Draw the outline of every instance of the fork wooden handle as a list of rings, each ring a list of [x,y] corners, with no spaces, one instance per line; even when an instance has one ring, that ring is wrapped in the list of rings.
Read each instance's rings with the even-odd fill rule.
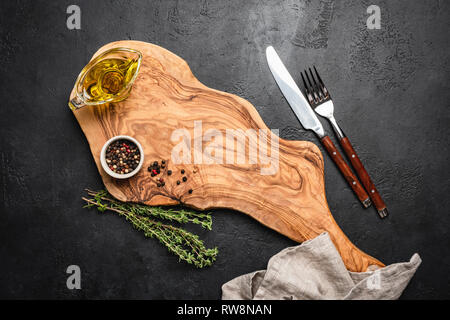
[[[348,138],[344,137],[345,138],[340,139],[340,143],[350,161],[358,176],[361,180],[370,197],[376,208],[380,217],[383,218],[387,216],[387,211],[386,206],[375,186],[351,144]]]
[[[331,140],[329,136],[324,136],[326,137],[321,138],[321,142],[343,175],[346,180],[361,202],[365,208],[369,207],[371,203],[370,199],[368,195],[359,181],[345,161],[340,153],[334,144]]]

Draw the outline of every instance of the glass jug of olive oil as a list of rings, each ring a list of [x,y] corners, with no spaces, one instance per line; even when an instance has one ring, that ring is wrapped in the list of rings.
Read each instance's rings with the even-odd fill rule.
[[[102,53],[85,66],[78,77],[75,86],[75,97],[69,101],[69,106],[73,111],[87,105],[96,105],[121,101],[128,97],[133,83],[138,73],[142,57],[142,54],[136,50],[125,48],[113,48]]]

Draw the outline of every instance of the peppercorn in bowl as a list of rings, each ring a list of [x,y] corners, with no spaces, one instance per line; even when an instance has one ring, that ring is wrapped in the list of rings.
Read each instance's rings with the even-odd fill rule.
[[[119,135],[108,140],[104,145],[101,151],[100,158],[101,164],[105,172],[112,177],[118,179],[125,179],[133,176],[141,169],[144,159],[144,155],[142,147],[137,140],[129,136]]]

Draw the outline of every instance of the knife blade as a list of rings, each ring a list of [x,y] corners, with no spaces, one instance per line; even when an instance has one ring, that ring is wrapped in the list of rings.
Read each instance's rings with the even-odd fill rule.
[[[266,48],[266,56],[269,67],[275,80],[297,118],[305,129],[314,131],[320,139],[321,142],[356,195],[365,208],[369,207],[371,204],[370,198],[359,181],[350,168],[332,141],[326,133],[321,123],[301,91],[286,68],[273,47],[271,46]]]
[[[313,131],[321,138],[325,136],[325,133],[322,125],[302,93],[281,60],[273,47],[271,46],[266,48],[266,55],[269,67],[280,89],[300,122],[304,128]]]

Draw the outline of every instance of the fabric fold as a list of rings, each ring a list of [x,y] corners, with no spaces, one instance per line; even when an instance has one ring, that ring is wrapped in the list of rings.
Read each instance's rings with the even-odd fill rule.
[[[327,233],[323,233],[317,237],[294,247],[288,247],[271,258],[268,263],[267,270],[261,270],[240,276],[222,285],[222,300],[263,300],[294,299],[299,300],[338,299],[398,299],[415,273],[421,262],[419,255],[415,253],[409,262],[397,263],[372,271],[356,273],[347,270],[336,248]]]

